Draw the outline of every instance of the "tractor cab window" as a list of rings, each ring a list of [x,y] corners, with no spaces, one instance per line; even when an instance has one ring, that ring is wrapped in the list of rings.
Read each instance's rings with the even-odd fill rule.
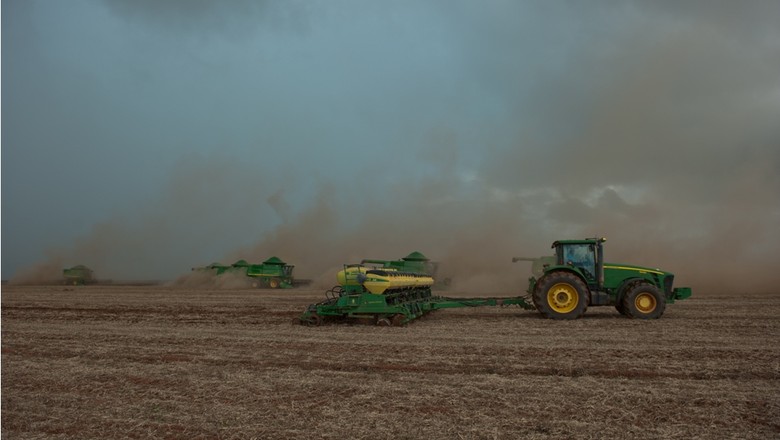
[[[594,274],[596,273],[594,250],[594,246],[589,244],[575,244],[563,246],[563,263],[581,269],[584,275],[591,280],[595,280]]]

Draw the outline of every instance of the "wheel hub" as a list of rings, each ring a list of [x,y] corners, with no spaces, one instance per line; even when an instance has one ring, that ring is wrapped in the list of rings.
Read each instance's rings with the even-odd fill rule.
[[[569,284],[565,283],[559,283],[551,287],[548,291],[547,297],[549,306],[556,312],[561,313],[568,313],[575,309],[579,300],[578,294],[575,288]]]
[[[654,296],[648,293],[641,293],[636,297],[635,301],[635,305],[638,310],[643,313],[650,313],[655,310],[657,304],[656,300]]]

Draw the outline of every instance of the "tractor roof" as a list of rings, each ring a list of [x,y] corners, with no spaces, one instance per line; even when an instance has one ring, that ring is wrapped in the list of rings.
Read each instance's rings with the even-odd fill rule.
[[[577,240],[558,240],[552,243],[552,247],[554,248],[559,245],[576,244],[595,244],[606,241],[606,238],[592,238]]]
[[[232,264],[233,267],[245,267],[249,266],[249,265],[246,260],[241,259]]]

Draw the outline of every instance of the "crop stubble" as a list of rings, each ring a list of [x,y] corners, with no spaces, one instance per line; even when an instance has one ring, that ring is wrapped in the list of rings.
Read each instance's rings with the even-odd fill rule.
[[[55,286],[4,286],[2,294],[2,434],[12,438],[290,438],[306,436],[316,438],[768,438],[780,435],[780,295],[700,296],[669,306],[662,320],[647,322],[624,319],[612,308],[591,308],[583,319],[569,322],[550,321],[518,308],[482,308],[439,311],[400,329],[358,325],[331,325],[315,328],[290,325],[307,304],[323,299],[322,292],[309,290],[246,290],[228,291],[150,286],[93,286],[70,288]]]

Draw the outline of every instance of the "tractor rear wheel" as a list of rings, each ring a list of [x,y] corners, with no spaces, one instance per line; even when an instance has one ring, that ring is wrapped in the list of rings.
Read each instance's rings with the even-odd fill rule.
[[[634,319],[657,319],[664,313],[665,307],[665,298],[658,288],[649,283],[644,282],[634,285],[624,296],[622,302],[622,306],[627,316]]]
[[[582,280],[570,272],[559,271],[550,273],[542,277],[536,285],[533,295],[533,300],[536,307],[545,317],[551,319],[566,320],[577,319],[585,313],[588,305],[588,288]]]

